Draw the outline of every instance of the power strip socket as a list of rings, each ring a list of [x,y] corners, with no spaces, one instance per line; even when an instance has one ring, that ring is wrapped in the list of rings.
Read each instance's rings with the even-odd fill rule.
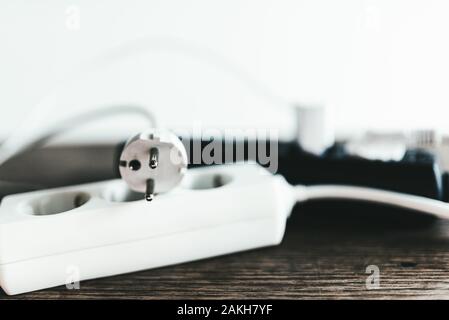
[[[151,204],[143,200],[143,195],[130,192],[121,179],[82,185],[24,193],[5,197],[0,205],[0,284],[6,293],[12,295],[66,284],[71,281],[70,274],[76,268],[79,281],[170,265],[251,249],[279,244],[284,236],[286,220],[294,204],[292,192],[281,176],[274,176],[254,163],[242,163],[189,170],[180,186],[169,193],[158,195]]]

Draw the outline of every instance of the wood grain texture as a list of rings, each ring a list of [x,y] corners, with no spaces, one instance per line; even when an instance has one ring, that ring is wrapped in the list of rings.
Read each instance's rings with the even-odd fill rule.
[[[82,282],[80,290],[67,290],[65,286],[9,297],[0,288],[0,299],[173,299],[276,298],[299,299],[393,299],[411,298],[415,299],[449,299],[449,222],[431,219],[427,216],[385,207],[357,203],[321,202],[298,206],[289,220],[284,240],[280,246],[254,250],[190,263]],[[17,178],[25,182],[31,176],[49,186],[55,186],[65,183],[73,184],[110,178],[113,162],[107,164],[113,153],[112,147],[93,146],[86,148],[56,148],[36,151],[22,157],[0,170],[2,177]],[[380,268],[380,289],[370,290],[366,289],[366,268],[371,264]]]

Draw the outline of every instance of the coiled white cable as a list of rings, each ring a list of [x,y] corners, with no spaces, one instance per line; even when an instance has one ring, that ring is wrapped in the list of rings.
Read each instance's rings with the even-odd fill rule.
[[[43,145],[56,136],[96,120],[120,114],[137,114],[146,118],[149,122],[149,126],[155,128],[157,124],[155,116],[146,108],[133,105],[110,105],[83,112],[53,124],[43,129],[39,132],[35,132],[31,135],[27,135],[25,139],[19,131],[9,137],[1,144],[0,151],[0,166],[13,157],[27,150],[37,148]]]
[[[59,122],[48,124],[46,128],[36,127],[32,124],[42,124],[46,114],[57,111],[54,107],[61,107],[57,99],[60,90],[73,86],[82,85],[91,71],[102,70],[120,60],[148,52],[175,52],[198,59],[217,67],[230,74],[244,83],[250,90],[275,104],[290,108],[290,104],[270,91],[263,84],[235,65],[218,54],[210,50],[187,42],[181,39],[171,38],[149,38],[145,37],[114,47],[80,66],[70,77],[68,82],[60,84],[55,92],[50,94],[35,106],[28,118],[23,121],[0,146],[0,166],[14,156],[29,149],[36,148],[42,145],[55,136],[66,131],[77,127],[83,123],[119,113],[140,113],[149,119],[151,128],[157,127],[155,117],[147,108],[133,105],[108,106],[101,108],[96,107],[84,113],[78,113]]]

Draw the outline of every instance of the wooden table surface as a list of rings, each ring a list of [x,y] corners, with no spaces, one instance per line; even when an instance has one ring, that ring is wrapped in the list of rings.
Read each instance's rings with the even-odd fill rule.
[[[449,298],[449,222],[433,219],[421,214],[359,203],[318,202],[299,206],[294,211],[289,221],[283,242],[279,246],[260,249],[173,266],[82,282],[79,290],[68,290],[65,286],[9,297],[0,289],[0,299],[98,299],[111,298],[115,299],[238,298],[338,299],[397,299],[401,298],[442,299]],[[367,289],[367,269],[371,265],[378,266],[380,273],[380,289]]]
[[[407,212],[394,212],[385,208],[367,209],[365,205],[351,205],[349,209],[340,204],[316,204],[297,208],[289,222],[284,240],[280,246],[254,250],[200,261],[112,277],[81,282],[79,290],[68,290],[65,286],[9,297],[1,292],[0,299],[98,299],[111,298],[115,299],[238,298],[341,299],[396,299],[400,298],[439,299],[449,299],[449,222],[436,221]],[[370,265],[376,265],[380,272],[380,289],[367,289],[366,280],[369,275],[365,269]]]

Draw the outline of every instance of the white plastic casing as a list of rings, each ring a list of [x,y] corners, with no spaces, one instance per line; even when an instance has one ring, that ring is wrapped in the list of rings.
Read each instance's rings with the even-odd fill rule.
[[[195,169],[189,170],[180,186],[169,193],[157,196],[151,204],[143,200],[119,202],[128,198],[125,184],[120,179],[83,185],[26,193],[4,197],[0,209],[0,284],[7,294],[17,294],[65,284],[71,281],[70,274],[75,269],[81,280],[103,277],[174,264],[266,246],[279,244],[283,237],[287,217],[294,203],[291,189],[281,176],[273,176],[257,165],[247,163]],[[214,186],[218,181],[222,186]]]

